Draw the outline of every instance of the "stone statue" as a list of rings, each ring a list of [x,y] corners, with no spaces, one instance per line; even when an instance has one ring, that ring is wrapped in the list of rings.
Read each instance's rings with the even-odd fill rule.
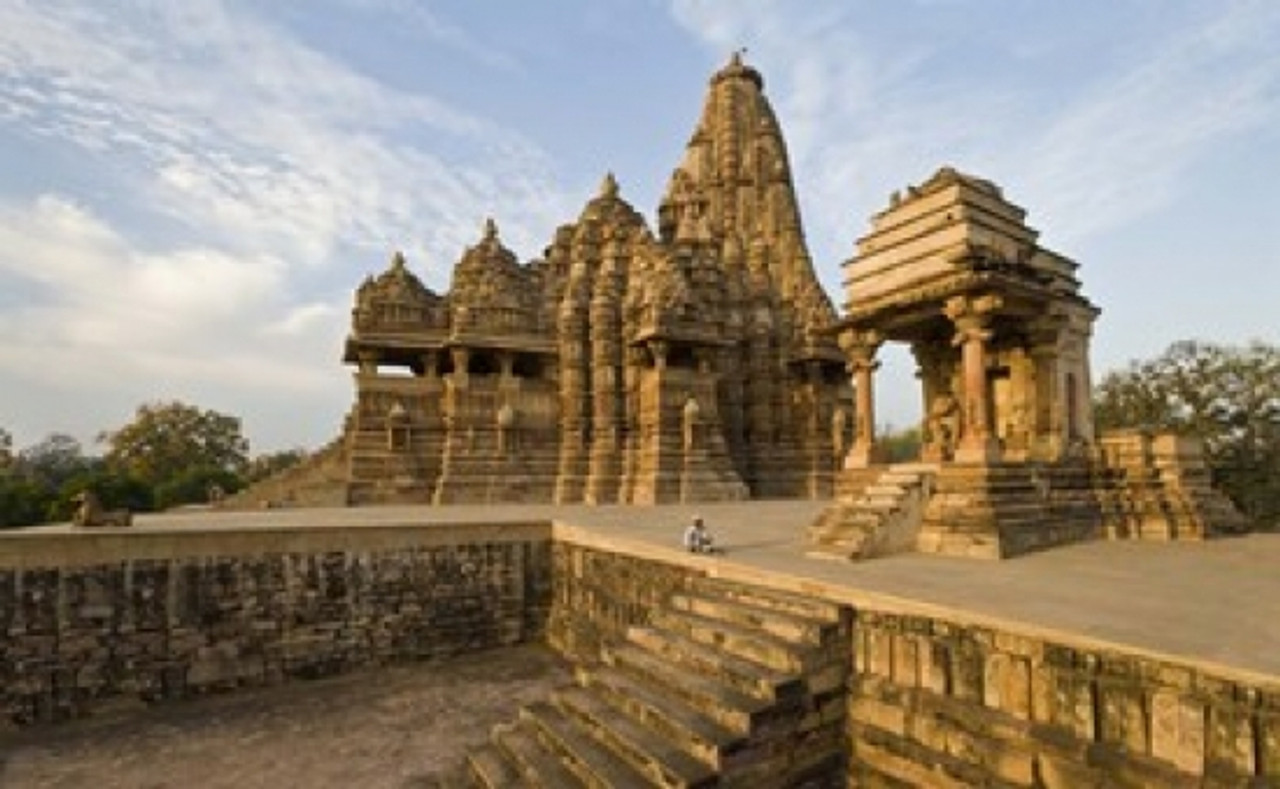
[[[846,437],[848,429],[848,415],[844,408],[836,408],[832,415],[831,429],[832,439],[832,451],[838,465],[846,453]]]
[[[682,417],[683,447],[686,453],[693,451],[696,447],[697,442],[698,426],[700,419],[700,407],[695,397],[689,394],[683,407]]]
[[[130,511],[126,509],[114,510],[105,510],[96,494],[90,490],[85,490],[75,496],[72,500],[77,506],[73,515],[73,523],[78,527],[117,526],[125,527],[133,525]]]
[[[497,442],[498,455],[504,456],[508,453],[509,437],[516,425],[516,411],[509,403],[504,403],[498,410],[496,414]]]
[[[949,392],[944,392],[934,397],[927,418],[927,425],[929,436],[929,445],[941,459],[950,459],[953,455],[959,428],[959,406],[954,396]]]

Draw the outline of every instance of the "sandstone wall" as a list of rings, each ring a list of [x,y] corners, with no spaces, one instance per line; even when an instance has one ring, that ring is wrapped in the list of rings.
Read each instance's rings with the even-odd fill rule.
[[[915,616],[849,601],[855,611],[848,649],[849,673],[846,722],[849,786],[965,786],[1050,787],[1111,786],[1280,786],[1280,685],[1272,678],[1246,675],[1103,647],[938,617]],[[629,626],[648,624],[653,611],[672,593],[686,590],[707,573],[705,563],[682,567],[678,563],[613,553],[599,548],[557,542],[554,548],[555,593],[547,634],[555,646],[576,659],[596,659],[600,642],[619,639]]]
[[[542,638],[550,596],[550,527],[533,525],[492,527],[371,528],[318,530],[108,534],[24,534],[5,539],[0,563],[0,724],[55,720],[82,714],[106,703],[171,699],[194,693],[273,683],[404,659],[423,659]]]
[[[1071,645],[987,627],[965,627],[938,619],[867,611],[858,615],[854,638],[855,672],[849,699],[850,786],[1025,786],[1048,787],[1114,786],[1231,786],[1280,784],[1280,686],[1262,678],[1241,676],[1102,648]]]

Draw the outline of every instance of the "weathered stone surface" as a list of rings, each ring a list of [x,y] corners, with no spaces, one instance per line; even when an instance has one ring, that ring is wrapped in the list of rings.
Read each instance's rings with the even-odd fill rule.
[[[258,553],[224,555],[175,555],[166,560],[140,559],[88,565],[0,567],[0,667],[2,716],[21,724],[79,716],[112,699],[159,700],[236,687],[269,684],[293,677],[312,677],[395,660],[433,658],[542,638],[550,596],[550,548],[547,540],[413,546],[379,550],[347,548],[307,553],[271,551],[271,534],[257,535]]]
[[[858,785],[904,785],[1103,786],[1239,785],[1274,782],[1274,734],[1266,728],[1276,720],[1264,713],[1266,692],[1223,679],[1202,668],[1158,662],[1141,656],[1072,648],[1020,634],[949,627],[940,621],[917,652],[961,656],[953,668],[959,680],[949,687],[939,682],[916,684],[877,671],[875,662],[857,661],[849,699],[850,778]],[[857,617],[854,644],[889,643],[913,618],[863,612]]]

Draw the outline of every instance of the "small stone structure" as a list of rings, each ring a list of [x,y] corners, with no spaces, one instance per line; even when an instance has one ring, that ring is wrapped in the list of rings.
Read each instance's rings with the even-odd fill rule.
[[[113,526],[126,527],[132,525],[132,514],[128,509],[108,510],[104,509],[96,494],[90,490],[85,490],[75,496],[72,501],[76,506],[73,515],[73,523],[80,527],[92,527]]]
[[[1076,263],[1037,244],[1038,233],[1025,224],[1025,210],[1009,202],[994,183],[944,167],[925,182],[891,198],[889,207],[874,217],[871,232],[858,241],[856,256],[844,264],[847,299],[838,332],[856,386],[854,443],[845,456],[835,502],[809,530],[816,556],[857,559],[907,549],[1000,558],[1067,542],[1098,537],[1199,538],[1245,529],[1245,522],[1224,497],[1210,488],[1200,446],[1188,438],[1130,435],[1098,438],[1092,413],[1089,341],[1098,310],[1081,292]],[[893,468],[881,463],[875,434],[874,385],[877,351],[884,342],[908,343],[918,365],[922,399],[923,464]]]
[[[815,276],[805,242],[783,137],[758,72],[735,59],[712,77],[702,117],[659,207],[656,233],[624,198],[611,174],[575,221],[559,228],[541,258],[523,264],[502,244],[494,221],[454,267],[449,291],[440,295],[423,285],[398,253],[387,270],[359,286],[343,361],[355,366],[356,399],[338,443],[283,487],[276,481],[235,497],[231,504],[521,501],[615,503],[829,496],[835,467],[831,416],[849,393],[843,358],[829,329],[837,315]]]

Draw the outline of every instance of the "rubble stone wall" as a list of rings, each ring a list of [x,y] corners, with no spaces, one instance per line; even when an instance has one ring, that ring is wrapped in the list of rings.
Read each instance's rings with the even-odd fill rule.
[[[7,539],[0,557],[0,721],[22,724],[77,716],[105,704],[170,699],[196,693],[273,683],[406,659],[426,659],[543,638],[551,588],[550,526],[505,524],[501,526],[382,527],[341,530],[242,531],[112,535],[30,534]]]
[[[553,601],[547,628],[550,644],[572,660],[598,660],[601,643],[621,641],[630,626],[648,624],[653,611],[665,605],[673,593],[687,589],[692,579],[704,573],[699,569],[560,540],[553,544]]]

